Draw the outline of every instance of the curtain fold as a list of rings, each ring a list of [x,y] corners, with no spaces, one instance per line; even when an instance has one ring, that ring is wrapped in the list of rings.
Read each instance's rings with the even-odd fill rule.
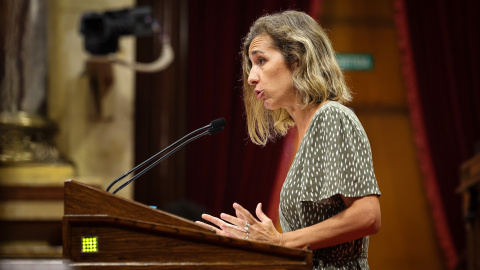
[[[455,1],[428,1],[394,0],[397,27],[406,88],[418,157],[424,180],[426,194],[429,201],[438,239],[449,268],[453,269],[458,262],[458,253],[463,252],[465,240],[460,197],[455,191],[459,184],[459,166],[474,155],[474,145],[480,138],[480,90],[478,61],[480,60],[478,50],[480,43],[478,36],[478,16],[479,6],[478,1],[469,0]]]

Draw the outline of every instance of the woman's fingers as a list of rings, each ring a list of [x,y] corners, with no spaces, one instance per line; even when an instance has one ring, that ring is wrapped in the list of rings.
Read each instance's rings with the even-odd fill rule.
[[[206,223],[200,221],[196,221],[195,223],[208,229],[210,229],[214,230],[216,234],[220,235],[224,235],[225,237],[225,233],[221,230],[219,229],[218,228]]]
[[[226,224],[225,223],[223,220],[213,216],[206,214],[202,214],[202,218],[207,221],[211,222],[211,223],[216,225],[217,227],[221,227],[222,224]]]
[[[249,237],[248,239],[270,242],[276,242],[275,239],[279,234],[274,227],[270,218],[263,212],[261,203],[258,204],[255,213],[258,219],[255,217],[238,203],[234,203],[233,206],[235,210],[235,216],[223,213],[222,213],[219,218],[203,213],[202,218],[216,226],[214,226],[201,222],[196,222],[208,228],[214,229],[218,234],[230,237],[235,237],[243,239]]]
[[[245,218],[240,211],[239,211],[235,209],[235,213],[238,219],[239,218],[243,220],[245,220]]]
[[[248,211],[239,204],[238,203],[234,203],[233,206],[236,211],[236,213],[240,213],[241,216],[243,217],[244,223],[242,227],[245,225],[245,221],[250,222],[248,223],[252,224],[257,221],[257,219],[251,215],[249,211]],[[238,217],[239,214],[237,214]]]
[[[202,214],[202,218],[211,223],[217,226],[217,227],[208,224],[200,221],[196,221],[197,224],[201,225],[214,230],[217,234],[225,236],[232,237],[244,238],[245,231],[237,226],[236,226],[235,222],[241,221],[241,220],[232,216],[225,214],[221,214],[222,219],[206,214]]]
[[[259,218],[261,222],[268,222],[272,220],[263,212],[262,207],[262,203],[259,203],[257,206],[256,210],[256,214],[258,218]]]
[[[222,213],[220,216],[220,218],[236,226],[238,227],[236,228],[242,227],[243,229],[243,225],[245,224],[245,221],[242,219],[226,214]]]

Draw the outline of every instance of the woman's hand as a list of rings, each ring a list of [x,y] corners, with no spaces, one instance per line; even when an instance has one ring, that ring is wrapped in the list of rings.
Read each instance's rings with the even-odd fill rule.
[[[277,231],[271,219],[266,216],[263,212],[261,203],[257,204],[256,213],[258,220],[239,204],[235,203],[233,205],[236,212],[236,217],[222,213],[219,218],[204,214],[202,218],[217,226],[217,227],[198,221],[196,223],[214,230],[217,234],[229,237],[235,237],[243,239],[253,240],[278,245],[283,245],[283,235]]]

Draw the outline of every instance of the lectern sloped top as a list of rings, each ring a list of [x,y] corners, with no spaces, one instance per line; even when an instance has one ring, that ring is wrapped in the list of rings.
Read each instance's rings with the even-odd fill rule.
[[[209,230],[195,224],[194,222],[166,212],[154,209],[146,205],[130,200],[121,197],[98,189],[77,181],[71,180],[66,180],[64,187],[64,215],[107,215],[163,224],[188,228],[209,232]]]
[[[312,269],[312,252],[307,249],[294,249],[257,242],[231,238],[221,236],[188,220],[106,192],[72,180],[66,180],[65,185],[65,214],[63,220],[63,247],[64,257],[71,262],[71,267],[75,269]]]

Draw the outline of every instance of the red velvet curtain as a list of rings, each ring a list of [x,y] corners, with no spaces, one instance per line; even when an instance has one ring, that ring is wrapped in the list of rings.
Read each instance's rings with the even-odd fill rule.
[[[424,177],[426,193],[430,203],[439,241],[450,269],[457,264],[459,253],[463,252],[465,239],[460,195],[455,192],[459,184],[459,166],[473,156],[480,137],[480,71],[478,65],[480,61],[479,17],[480,7],[478,0],[428,0],[424,1],[408,0],[394,0],[396,11],[396,17],[406,85],[418,155]]]
[[[251,24],[261,15],[289,9],[308,11],[311,0],[257,0],[235,1],[213,0],[190,0],[189,5],[188,106],[187,129],[192,130],[207,124],[212,120],[222,117],[226,119],[227,124],[224,130],[188,146],[187,151],[187,199],[205,207],[214,215],[224,212],[233,214],[232,202],[238,202],[251,211],[255,209],[257,203],[262,202],[265,208],[268,207],[279,161],[282,154],[282,138],[264,147],[257,146],[250,142],[247,135],[242,97],[241,64],[240,50],[243,38],[247,33]]]

